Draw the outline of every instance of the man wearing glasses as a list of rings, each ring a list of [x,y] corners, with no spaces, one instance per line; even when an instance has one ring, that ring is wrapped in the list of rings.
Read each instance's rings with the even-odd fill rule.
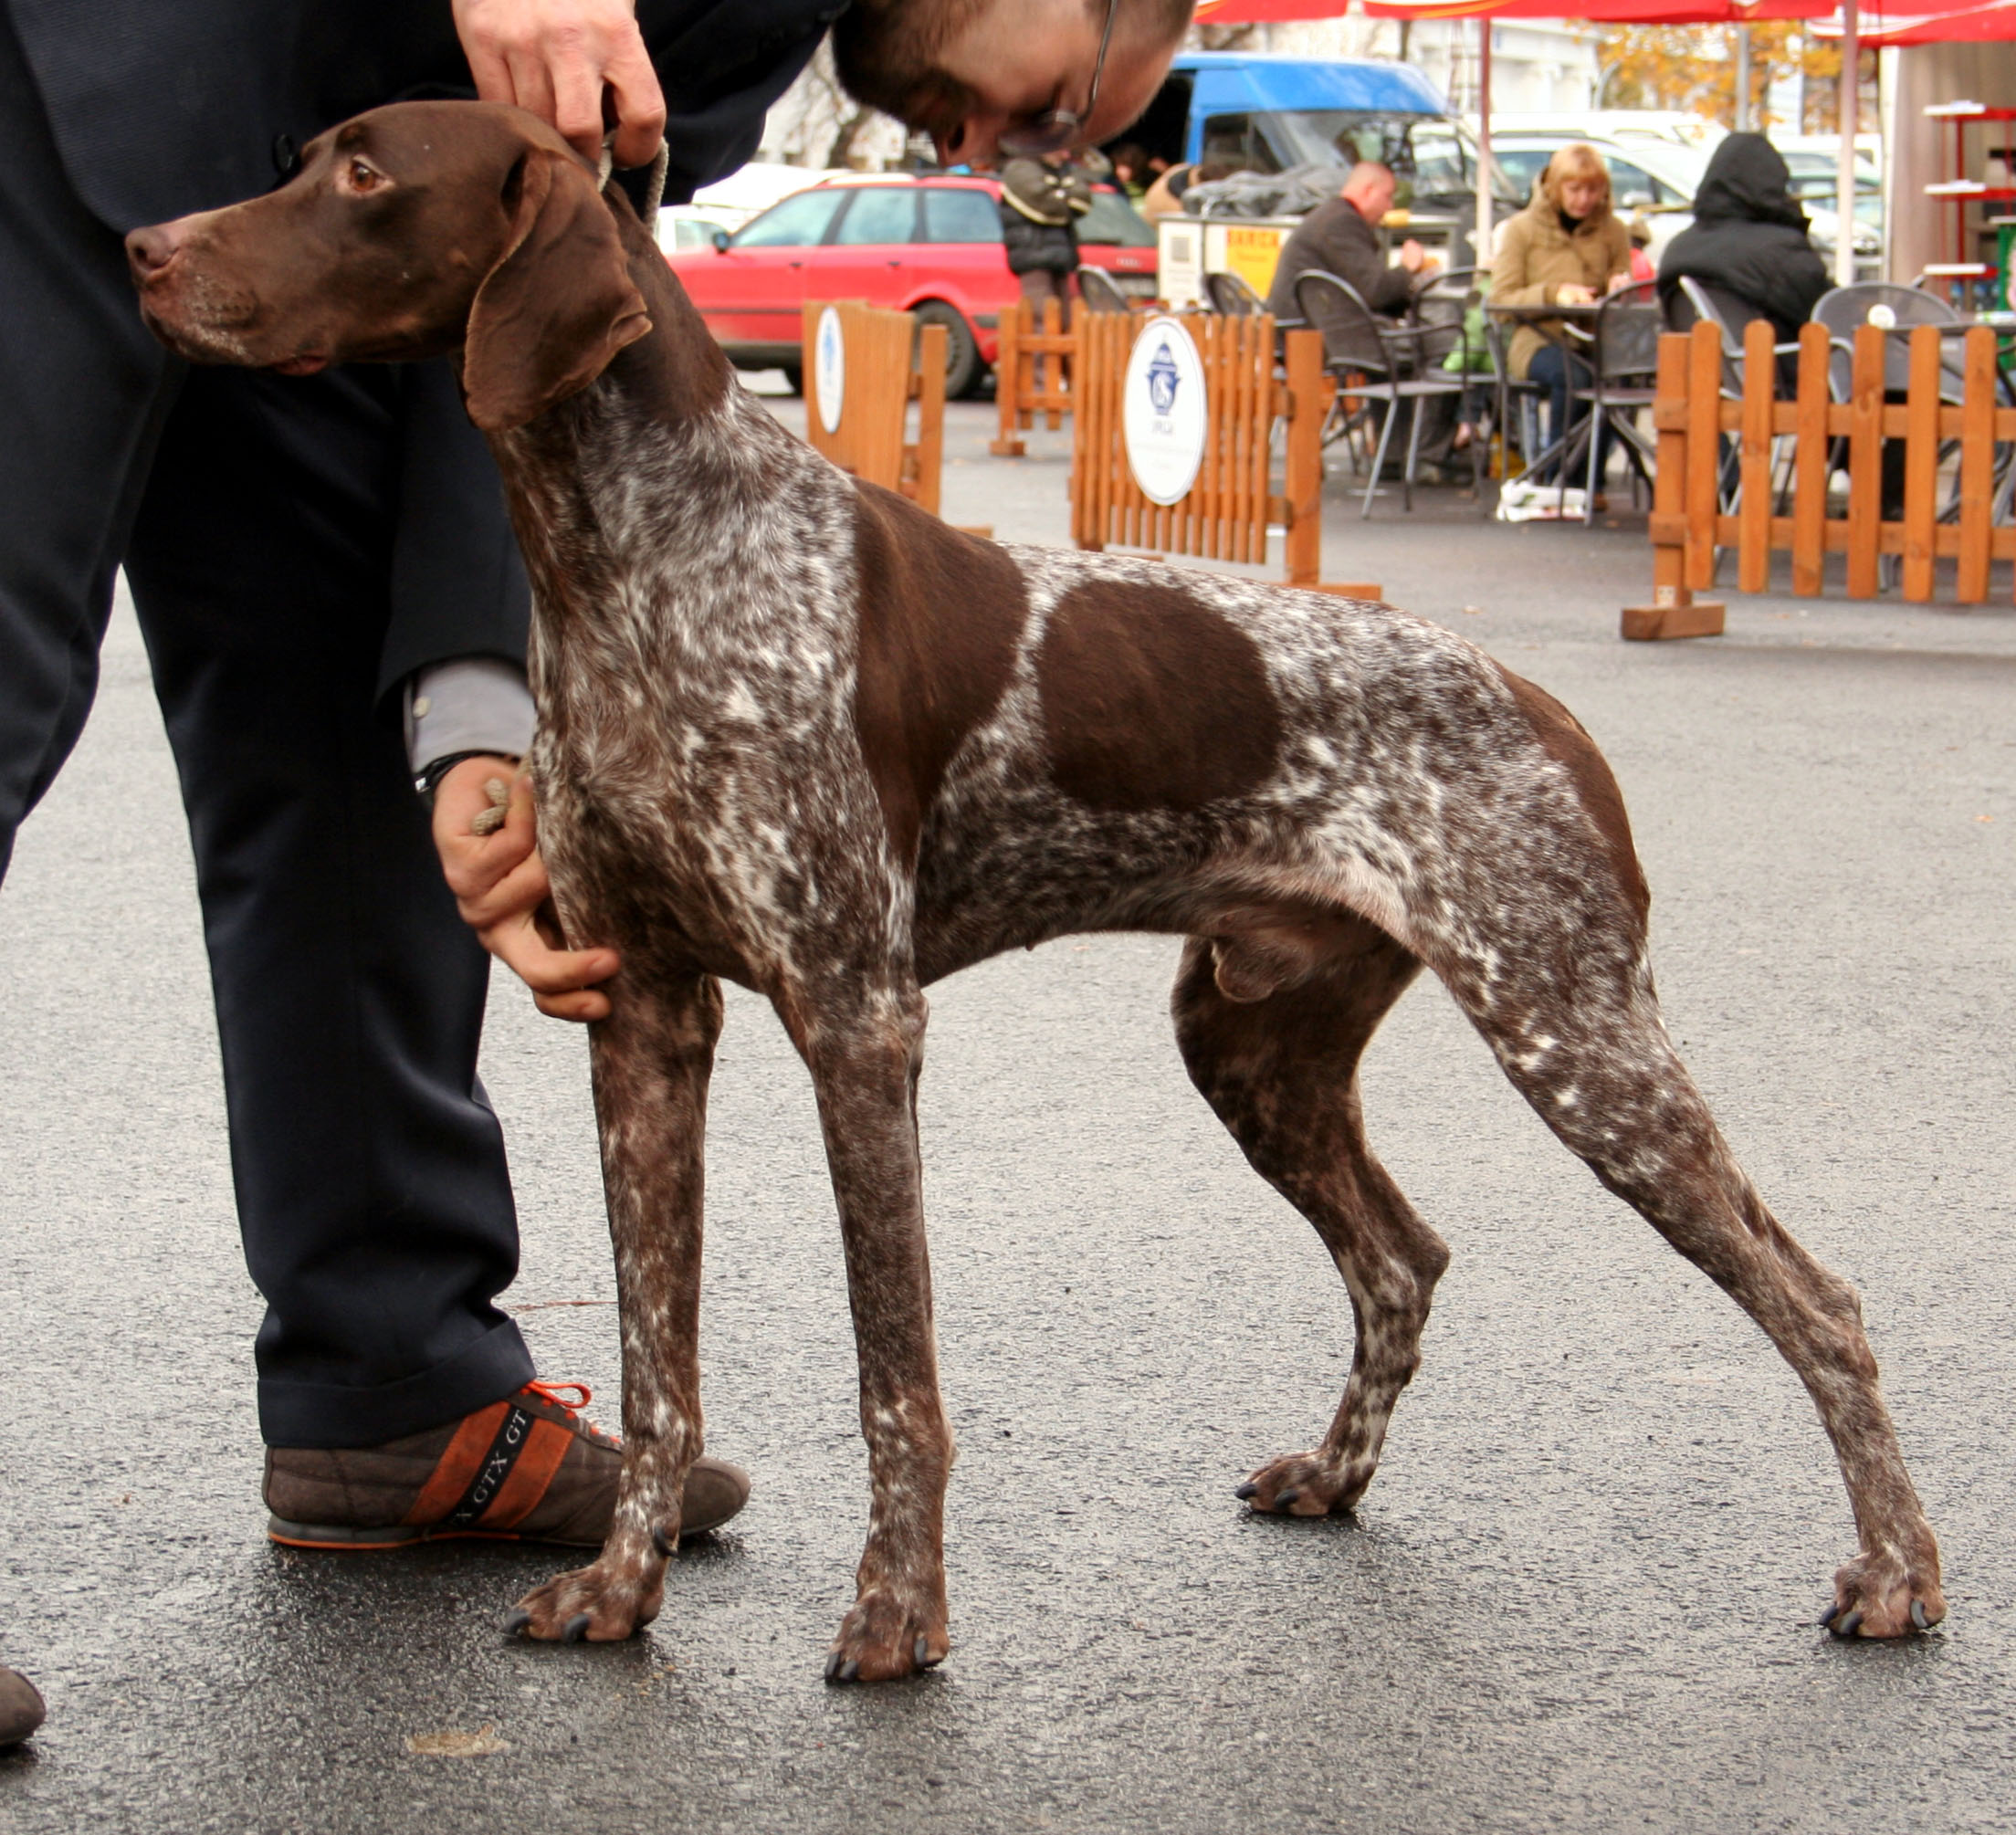
[[[500,1131],[475,1077],[487,965],[440,886],[443,864],[486,943],[528,978],[545,1011],[592,1019],[614,959],[548,950],[530,924],[543,875],[526,845],[478,849],[467,821],[485,779],[522,751],[530,721],[520,674],[528,594],[488,456],[463,416],[446,365],[363,366],[301,378],[180,365],[141,328],[121,249],[126,229],[252,195],[290,174],[300,144],[341,118],[404,95],[476,94],[528,107],[593,156],[611,121],[617,165],[642,166],[666,143],[670,202],[748,159],[764,117],[828,30],[856,94],[937,135],[944,159],[977,163],[1112,137],[1148,103],[1188,22],[1189,0],[0,0],[0,867],[85,723],[118,570],[131,582],[188,808],[218,1011],[241,1232],[268,1310],[257,1344],[272,1535],[311,1546],[385,1548],[465,1532],[599,1543],[614,1500],[616,1449],[541,1384],[515,1324],[493,1302],[516,1272],[518,1234]],[[22,1677],[0,1669],[0,1746],[33,1732],[42,1703]],[[688,1526],[725,1521],[745,1494],[740,1473],[711,1462]],[[9,1211],[33,1215],[34,1173],[16,1159]],[[438,860],[412,787],[416,773],[437,797]]]

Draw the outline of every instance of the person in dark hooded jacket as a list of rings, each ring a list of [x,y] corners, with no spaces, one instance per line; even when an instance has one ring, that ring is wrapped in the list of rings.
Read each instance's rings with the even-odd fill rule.
[[[1661,260],[1658,279],[1662,303],[1669,305],[1682,277],[1694,278],[1738,326],[1759,315],[1771,320],[1780,341],[1792,341],[1817,300],[1832,285],[1824,264],[1809,239],[1807,216],[1789,194],[1789,170],[1783,158],[1762,134],[1745,132],[1727,135],[1714,153],[1694,204],[1695,223],[1670,242]]]

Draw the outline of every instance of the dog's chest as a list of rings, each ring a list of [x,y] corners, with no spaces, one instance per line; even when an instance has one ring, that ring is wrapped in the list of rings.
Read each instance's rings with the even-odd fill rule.
[[[545,661],[551,689],[540,695],[543,723],[533,750],[542,840],[563,906],[591,916],[593,933],[625,949],[675,939],[710,970],[760,986],[787,974],[814,935],[861,918],[864,900],[879,907],[888,886],[863,857],[859,837],[877,827],[853,721],[853,655],[821,632],[801,626],[774,633],[713,628],[702,642],[687,635],[583,661],[568,645]]]

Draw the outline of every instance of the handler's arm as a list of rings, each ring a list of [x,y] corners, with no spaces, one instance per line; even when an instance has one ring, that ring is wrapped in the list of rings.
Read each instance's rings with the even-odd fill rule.
[[[515,104],[546,120],[588,158],[597,157],[604,131],[604,95],[608,96],[614,116],[614,162],[619,167],[641,166],[652,161],[663,138],[666,112],[662,93],[635,21],[633,0],[452,0],[457,30],[482,100]]]
[[[445,775],[436,788],[433,819],[435,841],[459,912],[487,949],[526,982],[542,1013],[579,1022],[603,1019],[611,1011],[608,997],[595,985],[616,973],[621,959],[614,949],[566,949],[551,904],[550,885],[538,848],[531,784],[510,759],[478,755],[465,759]],[[487,834],[477,833],[478,815],[496,806],[488,787],[492,781],[508,785],[509,799],[502,825]]]
[[[421,671],[407,686],[406,742],[416,781],[431,787],[434,838],[446,878],[462,916],[487,949],[528,983],[541,1010],[554,1017],[587,1021],[605,1016],[609,1001],[594,985],[614,974],[620,959],[613,949],[566,950],[552,913],[550,886],[538,849],[532,794],[519,764],[531,737],[536,715],[520,666],[495,656],[451,658]],[[493,784],[507,800],[499,807]]]

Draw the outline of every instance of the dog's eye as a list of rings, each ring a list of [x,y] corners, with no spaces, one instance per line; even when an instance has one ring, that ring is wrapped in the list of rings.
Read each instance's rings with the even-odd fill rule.
[[[361,159],[353,158],[349,163],[347,173],[348,188],[361,194],[372,192],[387,183],[383,175]]]

